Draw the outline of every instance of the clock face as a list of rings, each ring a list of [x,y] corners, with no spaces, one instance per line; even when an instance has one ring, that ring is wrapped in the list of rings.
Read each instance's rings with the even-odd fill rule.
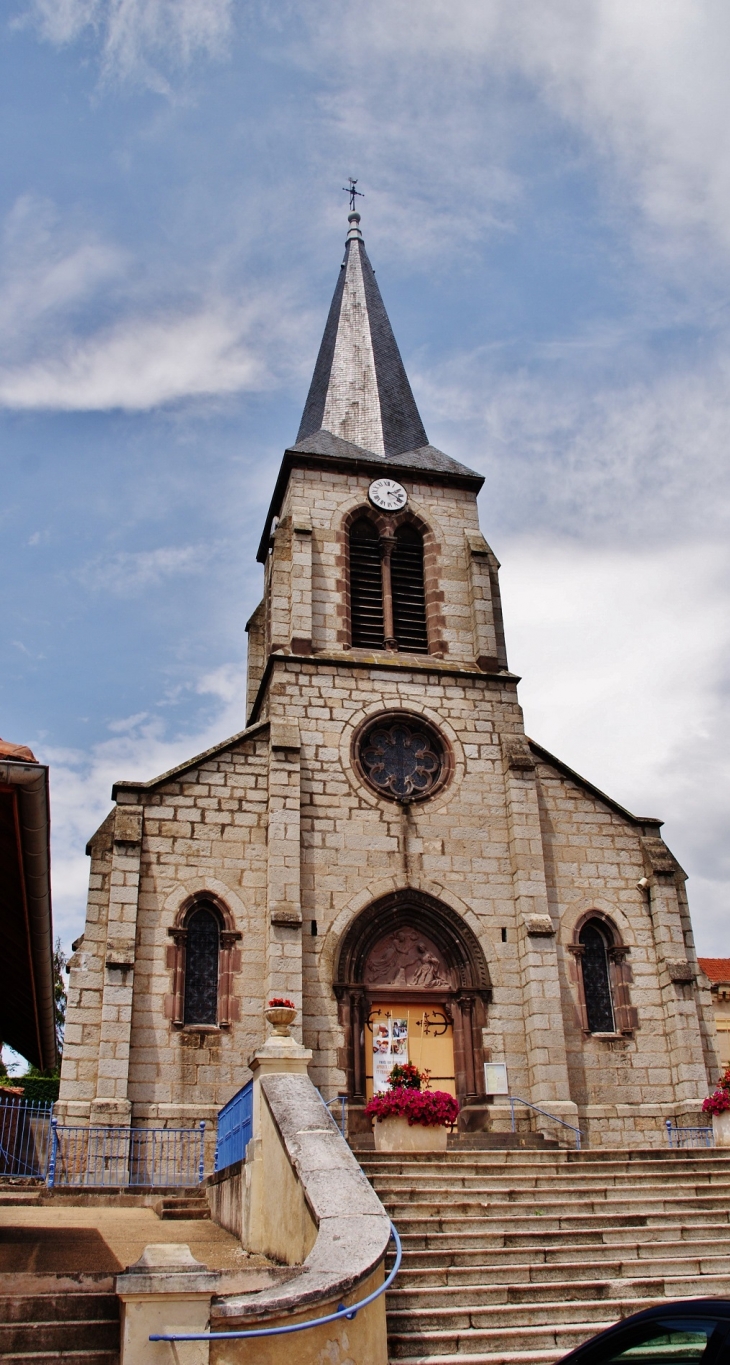
[[[369,490],[370,501],[377,507],[386,511],[396,511],[402,509],[407,504],[407,494],[405,489],[397,482],[389,478],[380,478],[371,484]]]

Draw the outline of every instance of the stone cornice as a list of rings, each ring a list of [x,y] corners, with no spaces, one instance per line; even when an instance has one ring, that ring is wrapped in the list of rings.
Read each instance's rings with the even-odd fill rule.
[[[349,651],[300,655],[276,651],[269,655],[249,719],[249,727],[253,726],[266,694],[273,669],[277,663],[312,665],[316,668],[349,668],[424,674],[437,674],[445,677],[504,684],[515,686],[520,682],[520,677],[506,670],[488,672],[475,668],[468,668],[431,655],[404,655],[387,652],[366,654],[360,651]]]

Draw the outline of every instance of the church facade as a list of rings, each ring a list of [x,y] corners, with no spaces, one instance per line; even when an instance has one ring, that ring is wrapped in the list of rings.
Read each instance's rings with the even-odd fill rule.
[[[361,1109],[396,1059],[430,1070],[433,1086],[457,1094],[465,1131],[498,1130],[509,1126],[508,1091],[582,1128],[593,1145],[663,1144],[665,1119],[694,1117],[718,1069],[711,1003],[696,959],[682,870],[661,838],[660,821],[632,815],[525,735],[515,676],[508,668],[495,557],[480,530],[476,504],[483,478],[429,445],[364,245],[357,215],[352,212],[345,253],[296,444],[285,452],[259,549],[264,577],[263,600],[248,623],[248,715],[242,732],[150,782],[118,781],[112,811],[90,842],[91,870],[86,926],[74,949],[58,1115],[72,1122],[186,1125],[214,1115],[248,1078],[247,1059],[264,1039],[264,1005],[274,996],[296,1003],[300,1038],[313,1052],[311,1076],[326,1098],[346,1092],[351,1131],[365,1125]]]

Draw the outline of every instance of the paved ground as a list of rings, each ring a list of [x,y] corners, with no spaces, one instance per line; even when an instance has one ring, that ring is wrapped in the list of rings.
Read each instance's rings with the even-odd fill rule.
[[[212,1269],[242,1269],[267,1264],[264,1258],[247,1255],[234,1237],[210,1221],[162,1221],[151,1208],[76,1207],[0,1207],[0,1273],[36,1272],[119,1272],[138,1259],[147,1243],[187,1242],[193,1255]]]

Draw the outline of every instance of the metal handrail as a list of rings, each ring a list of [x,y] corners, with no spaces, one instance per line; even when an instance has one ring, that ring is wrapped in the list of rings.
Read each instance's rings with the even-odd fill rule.
[[[52,1189],[58,1185],[82,1187],[190,1187],[203,1182],[205,1174],[205,1158],[204,1139],[206,1124],[203,1120],[193,1129],[116,1127],[103,1125],[63,1125],[51,1117],[51,1139],[46,1177],[47,1186]]]
[[[520,1103],[554,1122],[559,1124],[564,1127],[569,1129],[576,1134],[576,1149],[581,1151],[581,1130],[557,1116],[519,1097],[508,1096],[511,1109],[511,1126],[512,1132],[516,1132],[515,1104]]]
[[[268,1328],[221,1332],[153,1334],[148,1337],[150,1341],[184,1342],[252,1338],[289,1334],[330,1323],[343,1318],[350,1320],[354,1319],[358,1311],[370,1304],[388,1289],[395,1279],[400,1268],[402,1257],[402,1245],[395,1226],[391,1221],[390,1228],[390,1238],[394,1240],[396,1248],[396,1259],[393,1267],[381,1286],[361,1301],[348,1307],[341,1305],[336,1312],[307,1322]]]
[[[340,1106],[340,1119],[338,1124],[342,1137],[346,1139],[346,1113],[347,1095],[339,1093],[330,1100],[325,1100],[318,1088],[317,1093],[322,1101],[323,1105],[330,1111],[331,1107],[339,1102]]]
[[[684,1138],[680,1135],[686,1134],[703,1135],[696,1139],[698,1144],[710,1148],[714,1146],[714,1135],[712,1126],[693,1126],[681,1127],[671,1122],[671,1120],[666,1120],[666,1127],[669,1146],[671,1150],[680,1150],[687,1145],[691,1145],[695,1138]],[[673,1142],[673,1134],[675,1139]]]

